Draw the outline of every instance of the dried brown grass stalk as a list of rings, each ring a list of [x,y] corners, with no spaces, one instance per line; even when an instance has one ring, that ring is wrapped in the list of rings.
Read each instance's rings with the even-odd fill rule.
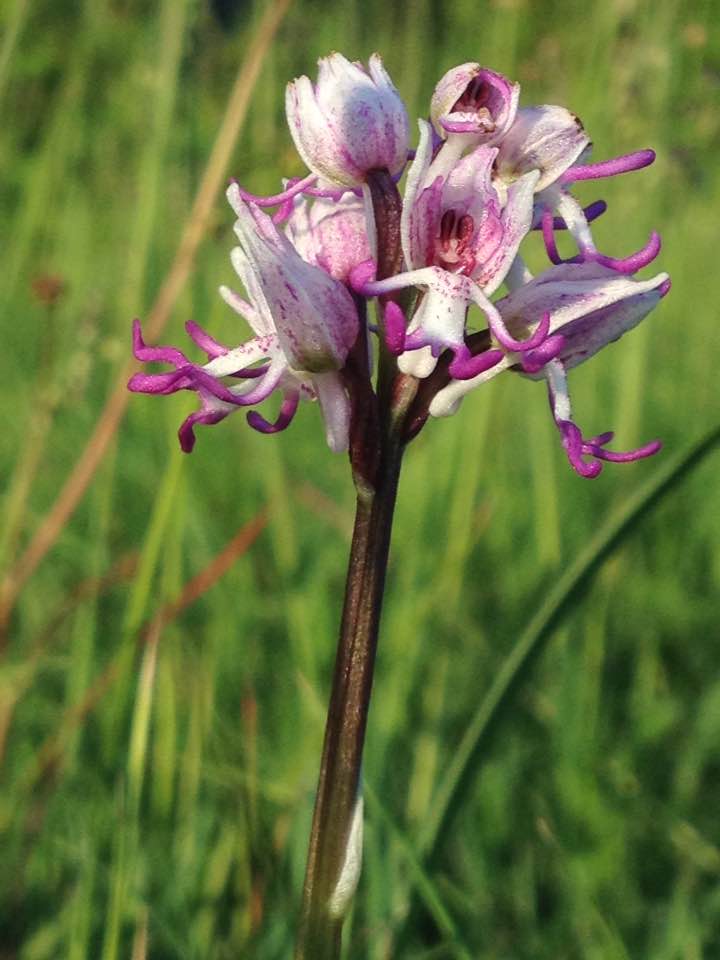
[[[266,525],[268,518],[267,510],[263,510],[241,528],[237,533],[203,570],[185,584],[178,598],[162,606],[147,625],[140,630],[137,637],[137,644],[157,644],[164,628],[220,580],[238,558],[248,551]],[[23,787],[28,791],[40,780],[52,773],[57,767],[62,757],[64,747],[72,730],[80,725],[100,702],[122,673],[123,651],[119,650],[111,661],[89,686],[81,699],[66,710],[60,719],[55,730],[40,747],[26,772]]]
[[[178,297],[190,275],[198,248],[207,231],[212,207],[227,171],[233,148],[246,117],[250,101],[267,51],[290,5],[291,0],[275,0],[268,7],[236,79],[220,129],[217,136],[175,258],[148,316],[146,329],[149,340],[157,338],[164,327]],[[126,410],[128,399],[126,383],[134,365],[129,361],[121,371],[92,434],[66,482],[21,557],[0,586],[0,641],[6,630],[10,615],[23,586],[52,547],[79,503],[105,454]]]

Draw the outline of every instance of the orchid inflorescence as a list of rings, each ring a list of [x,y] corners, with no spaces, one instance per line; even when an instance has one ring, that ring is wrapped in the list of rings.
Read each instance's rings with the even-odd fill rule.
[[[665,272],[643,281],[633,276],[657,257],[661,242],[654,232],[644,248],[622,259],[598,252],[589,224],[606,210],[602,200],[583,208],[572,194],[572,184],[639,170],[655,160],[649,149],[602,162],[589,162],[591,142],[578,117],[558,105],[519,107],[519,85],[472,62],[449,70],[438,83],[430,103],[430,121],[419,120],[419,143],[411,150],[407,112],[378,55],[371,56],[367,68],[335,53],[320,60],[317,84],[303,77],[287,85],[286,110],[291,136],[310,174],[284,182],[284,190],[271,197],[252,196],[233,181],[226,194],[236,216],[237,246],[230,256],[246,296],[221,286],[221,297],[251,326],[254,337],[233,349],[221,344],[193,322],[187,324],[188,335],[207,355],[207,363],[194,363],[176,348],[146,346],[137,320],[134,326],[134,354],[140,361],[170,364],[171,372],[135,374],[128,384],[131,391],[158,394],[195,390],[201,406],[184,421],[178,434],[183,451],[193,449],[195,423],[215,424],[239,408],[257,407],[277,391],[282,398],[273,420],[252,409],[246,416],[251,427],[263,433],[278,433],[290,424],[302,399],[319,401],[329,446],[336,452],[346,449],[361,405],[376,397],[368,383],[373,337],[378,337],[378,352],[395,365],[396,374],[421,381],[407,424],[407,439],[430,417],[452,415],[468,392],[506,370],[547,382],[552,414],[571,465],[581,476],[596,477],[604,461],[632,461],[657,452],[659,441],[623,453],[607,450],[612,432],[586,439],[572,418],[566,372],[639,323],[671,287]],[[519,254],[521,243],[535,231],[541,238],[551,266],[534,277]],[[557,230],[567,230],[578,252],[562,260],[554,238]],[[469,328],[469,307],[478,307],[485,326]],[[377,325],[367,322],[367,303],[377,300]],[[388,236],[396,236],[397,257],[387,257]],[[397,185],[405,174],[402,203]],[[492,300],[504,283],[505,295]]]

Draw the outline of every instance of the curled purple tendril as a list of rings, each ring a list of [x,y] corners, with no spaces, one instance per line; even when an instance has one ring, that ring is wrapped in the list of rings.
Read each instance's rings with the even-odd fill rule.
[[[492,333],[501,345],[508,351],[524,353],[528,351],[534,351],[543,344],[548,335],[551,318],[549,312],[544,312],[534,333],[524,340],[518,340],[503,331],[490,317],[488,322]]]
[[[277,433],[286,429],[293,419],[298,408],[300,396],[299,391],[286,391],[277,419],[271,423],[256,411],[248,411],[246,418],[249,425],[258,432],[268,435]]]
[[[183,421],[178,431],[178,436],[181,448],[184,453],[191,453],[194,447],[196,440],[194,432],[194,427],[196,424],[213,425],[224,419],[228,415],[228,411],[220,411],[207,409],[203,409],[192,413]]]
[[[561,334],[555,334],[548,337],[541,346],[533,350],[525,352],[521,358],[521,365],[523,370],[529,374],[534,374],[539,372],[550,361],[557,358],[563,350],[567,339]]]
[[[463,346],[455,351],[455,355],[448,369],[452,378],[459,380],[468,380],[473,378],[497,365],[506,356],[502,350],[494,349],[485,351],[473,356],[467,347]]]
[[[546,207],[543,211],[541,221],[541,229],[546,252],[551,263],[555,265],[594,262],[626,275],[634,274],[652,262],[659,254],[662,244],[660,236],[657,232],[653,231],[644,247],[632,254],[624,258],[614,258],[597,252],[593,250],[584,250],[579,254],[570,258],[564,259],[560,257],[557,247],[554,234],[555,226],[555,219],[550,208]]]
[[[170,373],[150,374],[136,374],[127,385],[135,392],[167,395],[183,390],[203,391],[221,401],[237,406],[245,406],[258,401],[255,397],[249,400],[244,396],[238,396],[218,380],[195,365],[190,364]]]
[[[148,346],[143,338],[140,320],[135,318],[132,325],[132,348],[134,357],[142,362],[160,362],[178,365],[191,364],[188,359],[178,348],[167,346]]]
[[[559,254],[554,236],[555,222],[551,208],[545,207],[542,212],[541,223],[542,236],[547,255],[552,264],[557,265],[568,261],[563,261]]]
[[[648,265],[657,257],[661,249],[661,239],[658,233],[653,230],[646,245],[635,253],[620,259],[614,258],[597,253],[587,253],[583,254],[585,260],[591,260],[615,270],[623,274],[631,275]]]
[[[662,447],[661,442],[657,440],[630,451],[618,452],[605,450],[604,446],[613,439],[614,434],[610,431],[587,440],[583,439],[581,431],[573,422],[565,420],[556,420],[562,438],[562,442],[571,466],[581,477],[592,478],[598,476],[602,469],[602,461],[625,463],[645,458],[656,454]],[[588,464],[583,457],[590,457],[594,460]]]
[[[228,353],[231,349],[216,340],[201,327],[193,321],[189,320],[185,322],[185,329],[191,340],[205,352],[210,360]]]

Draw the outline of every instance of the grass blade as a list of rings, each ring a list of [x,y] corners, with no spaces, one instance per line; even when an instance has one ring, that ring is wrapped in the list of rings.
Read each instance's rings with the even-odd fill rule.
[[[418,849],[426,860],[432,859],[440,840],[460,805],[478,766],[479,754],[493,722],[541,650],[552,631],[561,621],[577,594],[587,586],[604,561],[636,528],[641,519],[668,494],[672,492],[720,443],[720,427],[715,427],[686,450],[665,462],[606,522],[559,579],[538,611],[528,624],[497,674],[488,692],[470,721],[441,783],[418,843]]]
[[[254,42],[241,66],[219,131],[173,264],[148,316],[146,333],[149,340],[156,339],[164,326],[177,299],[191,273],[197,251],[208,230],[210,212],[226,173],[234,145],[244,122],[251,99],[265,56],[290,5],[290,0],[276,0],[268,8],[259,26]],[[126,382],[136,363],[130,362],[122,368],[94,430],[67,480],[14,569],[0,586],[0,636],[5,628],[23,586],[52,547],[81,500],[107,450],[124,415],[129,399]]]

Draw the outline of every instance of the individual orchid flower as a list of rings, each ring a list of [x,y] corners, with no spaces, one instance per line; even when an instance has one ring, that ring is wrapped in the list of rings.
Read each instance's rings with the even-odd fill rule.
[[[476,63],[465,63],[448,71],[437,84],[431,100],[430,117],[437,133],[443,140],[459,134],[465,146],[481,144],[490,145],[500,141],[513,122],[517,109],[520,87],[503,76]]]
[[[586,263],[554,266],[513,291],[495,304],[507,327],[518,336],[532,331],[537,325],[537,316],[550,316],[547,337],[538,349],[514,354],[509,352],[474,378],[463,380],[456,379],[438,391],[430,403],[429,411],[432,416],[445,416],[453,414],[466,394],[505,370],[512,369],[534,378],[545,378],[548,384],[553,414],[571,465],[581,476],[594,477],[600,472],[602,460],[629,461],[652,455],[661,447],[656,442],[625,453],[614,453],[603,448],[613,438],[610,432],[586,441],[572,419],[565,372],[581,363],[637,325],[669,290],[670,282],[667,273],[661,273],[649,280],[637,281],[602,264]],[[587,463],[584,457],[590,457],[595,462]]]
[[[391,336],[401,353],[398,364],[402,371],[422,378],[431,374],[441,350],[450,349],[455,356],[451,370],[453,377],[473,377],[487,358],[471,358],[464,339],[468,305],[475,302],[486,315],[492,334],[505,350],[535,349],[543,336],[541,327],[526,344],[513,337],[489,299],[503,281],[532,222],[534,186],[538,178],[538,171],[530,171],[508,187],[494,179],[493,170],[498,148],[479,145],[443,172],[440,163],[444,148],[432,159],[432,129],[427,122],[420,120],[420,143],[407,180],[401,224],[402,247],[408,271],[387,280],[363,285],[363,291],[377,296],[414,285],[426,290],[404,337],[395,335],[401,321],[394,306],[385,320]]]
[[[288,427],[301,398],[318,399],[325,419],[327,440],[333,451],[347,448],[350,406],[339,372],[359,332],[356,307],[346,287],[319,268],[304,261],[286,237],[279,233],[269,218],[257,208],[244,202],[236,184],[226,194],[238,217],[235,230],[241,245],[232,251],[231,260],[248,293],[251,303],[224,286],[219,291],[227,303],[247,321],[256,336],[238,348],[227,349],[194,324],[187,324],[188,335],[209,355],[207,364],[193,364],[180,351],[170,347],[146,347],[137,321],[134,330],[134,353],[139,360],[169,363],[176,369],[168,373],[134,375],[128,385],[135,392],[166,394],[185,389],[196,391],[201,401],[201,409],[187,417],[179,432],[182,449],[189,453],[194,444],[194,424],[218,422],[236,409],[261,403],[277,390],[283,397],[278,418],[271,423],[255,410],[248,413],[248,423],[260,432],[273,433]],[[227,384],[226,378],[242,381],[237,384]]]
[[[324,198],[310,199],[301,195],[294,199],[292,210],[286,225],[286,235],[305,261],[320,268],[335,279],[347,282],[351,274],[360,264],[367,263],[372,259],[372,251],[367,231],[364,203],[352,194],[347,194],[339,200]]]
[[[387,169],[392,174],[398,174],[406,164],[409,141],[409,125],[405,106],[377,54],[370,56],[367,71],[361,64],[351,62],[339,53],[320,59],[317,83],[313,85],[306,75],[288,84],[286,96],[286,112],[291,135],[299,154],[311,172],[331,184],[353,187],[363,185],[370,170]]]
[[[595,163],[587,162],[592,144],[578,117],[561,106],[543,105],[520,109],[512,126],[502,140],[496,164],[498,176],[509,184],[532,168],[541,172],[536,187],[534,226],[541,229],[549,258],[553,264],[561,263],[553,235],[557,225],[568,230],[578,246],[579,254],[572,262],[594,261],[628,274],[634,273],[653,260],[660,248],[660,237],[654,232],[645,247],[626,258],[614,258],[598,253],[588,224],[606,208],[601,200],[584,210],[570,192],[570,186],[577,181],[608,177],[640,169],[652,163],[656,155],[650,150],[642,150],[606,161]]]

